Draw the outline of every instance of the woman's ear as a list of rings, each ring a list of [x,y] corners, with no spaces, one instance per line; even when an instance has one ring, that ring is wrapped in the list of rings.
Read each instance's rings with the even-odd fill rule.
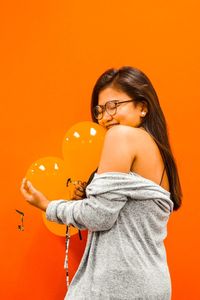
[[[142,117],[145,117],[146,113],[145,111],[142,111],[141,114]]]
[[[147,104],[144,100],[142,103],[141,101],[141,106],[140,107],[141,111],[141,115],[142,117],[146,116],[147,112],[148,114],[148,109]]]

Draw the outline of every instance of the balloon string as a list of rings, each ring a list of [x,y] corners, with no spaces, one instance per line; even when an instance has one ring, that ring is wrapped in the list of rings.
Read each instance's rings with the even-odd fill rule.
[[[68,253],[69,249],[70,237],[70,233],[69,226],[67,226],[66,229],[66,254],[65,258],[64,267],[66,270],[66,279],[67,289],[69,286],[69,276],[68,261]]]
[[[16,209],[16,212],[20,214],[21,216],[21,225],[18,225],[18,229],[21,231],[24,231],[24,213],[23,212]]]
[[[78,229],[79,239],[82,240],[82,237],[80,229],[79,231]]]
[[[67,226],[66,229],[66,252],[64,264],[64,269],[66,269],[66,279],[67,289],[69,286],[69,270],[68,257],[69,257],[68,255],[69,251],[70,235],[70,226]],[[78,232],[79,232],[79,237],[81,241],[82,239],[82,237],[80,229]]]

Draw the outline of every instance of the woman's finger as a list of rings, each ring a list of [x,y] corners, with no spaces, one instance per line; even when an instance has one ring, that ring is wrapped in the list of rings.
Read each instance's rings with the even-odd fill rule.
[[[75,195],[74,198],[74,200],[81,200],[83,198],[80,196]]]
[[[30,192],[29,194],[23,186],[21,186],[20,190],[22,194],[27,201],[30,201],[32,197],[30,194]]]
[[[27,179],[25,178],[22,179],[21,188],[23,189],[27,191],[28,191],[27,183]]]
[[[21,184],[21,188],[24,188],[26,180],[26,178],[23,178]]]
[[[85,193],[85,188],[84,188],[80,186],[75,189],[75,193],[80,196],[83,196]]]
[[[80,190],[78,191],[83,192],[84,190],[85,189],[81,186],[78,186],[77,190]]]
[[[73,199],[75,200],[79,200],[84,198],[85,196],[85,191],[81,191],[76,187],[73,193]]]
[[[32,201],[32,196],[36,191],[36,190],[32,185],[30,181],[29,181],[25,178],[23,178],[22,183],[20,189],[21,192],[24,197],[27,201]]]
[[[25,191],[26,189],[25,182],[26,184],[26,178],[23,178],[20,189],[21,191]]]
[[[22,181],[21,185],[23,186],[25,184],[26,180],[26,178],[23,178]]]
[[[35,189],[30,181],[27,181],[27,185],[29,192],[29,193],[34,194],[37,192],[36,187]]]
[[[77,196],[80,196],[84,193],[80,191],[81,190],[76,189],[74,192]]]

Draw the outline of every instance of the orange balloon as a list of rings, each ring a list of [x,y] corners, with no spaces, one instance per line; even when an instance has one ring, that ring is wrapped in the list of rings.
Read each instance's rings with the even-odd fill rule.
[[[42,212],[42,218],[45,225],[49,231],[50,231],[54,234],[60,236],[66,236],[66,226],[62,225],[64,224],[60,224],[53,222],[51,222],[46,219],[46,216],[44,212]],[[78,233],[78,229],[72,226],[69,226],[69,232],[70,236],[74,235]]]
[[[98,166],[102,149],[103,143],[105,136],[106,130],[96,123],[88,121],[78,123],[71,127],[67,132],[64,138],[62,145],[62,151],[66,166],[68,174],[71,176],[72,180],[76,180],[87,181],[90,175]]]
[[[50,200],[67,199],[65,200],[71,199],[74,187],[73,185],[66,185],[67,181],[67,173],[64,161],[62,159],[55,157],[45,157],[38,160],[31,165],[26,174],[26,178],[32,182],[35,187],[39,190]],[[60,236],[66,236],[66,227],[62,224],[58,224],[54,222],[47,221],[44,211],[42,214],[43,220],[47,228],[53,233]],[[78,233],[78,229],[74,228],[70,226],[70,234],[72,235]]]
[[[87,121],[89,122],[81,122],[76,124],[69,129],[66,134],[63,141],[62,148],[64,160],[56,157],[45,157],[38,160],[31,165],[26,174],[26,178],[30,180],[36,188],[42,192],[50,201],[53,200],[64,199],[68,200],[72,199],[72,195],[74,190],[74,182],[79,181],[88,181],[90,175],[98,166],[106,130],[96,123]],[[66,236],[66,226],[52,222],[47,220],[44,211],[42,214],[43,220],[47,228],[53,233],[60,236]],[[70,235],[78,234],[78,229],[70,226]]]

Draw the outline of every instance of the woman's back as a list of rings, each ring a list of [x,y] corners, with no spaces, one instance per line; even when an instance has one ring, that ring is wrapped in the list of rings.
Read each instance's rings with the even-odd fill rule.
[[[99,213],[95,220],[88,215],[87,220],[94,225],[89,232],[86,248],[81,263],[77,272],[71,283],[66,299],[74,299],[123,300],[142,299],[149,300],[164,299],[169,300],[171,292],[171,283],[166,258],[165,248],[163,242],[167,233],[166,227],[169,216],[173,209],[173,204],[170,198],[170,194],[157,184],[135,173],[108,172],[100,174],[95,173],[93,180],[87,187],[86,192],[92,209],[98,209]],[[113,223],[112,218],[116,213],[117,219]],[[98,230],[101,223],[102,229]],[[94,200],[99,198],[99,202]]]
[[[130,147],[136,149],[136,155],[131,167],[131,171],[136,173],[143,177],[152,181],[161,186],[169,192],[169,183],[166,172],[163,160],[158,147],[153,138],[142,128],[134,128],[130,127],[130,130],[134,131],[134,136],[136,131],[138,138],[133,141],[130,140]]]

